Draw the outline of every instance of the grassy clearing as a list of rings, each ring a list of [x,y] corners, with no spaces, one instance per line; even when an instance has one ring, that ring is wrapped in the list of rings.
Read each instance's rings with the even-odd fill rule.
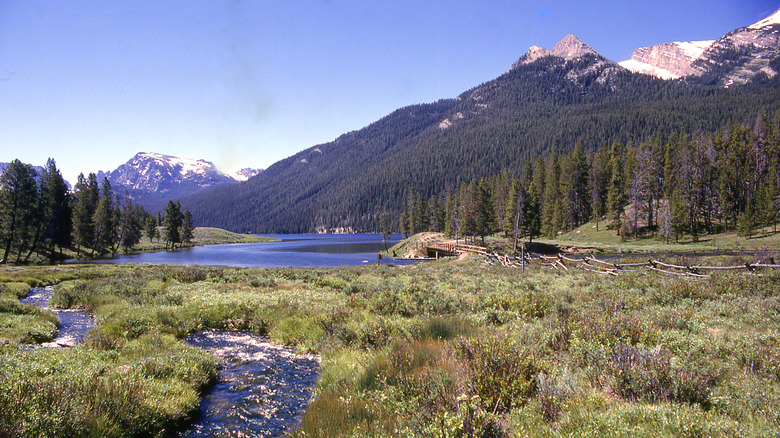
[[[19,269],[6,276],[11,282],[27,276],[57,283],[53,302],[64,307],[84,307],[94,314],[98,325],[83,348],[21,352],[8,345],[0,350],[0,435],[164,435],[186,420],[197,402],[199,389],[213,377],[214,361],[180,341],[185,334],[206,329],[247,330],[271,336],[276,341],[320,354],[323,371],[314,398],[295,436],[593,436],[771,436],[780,428],[780,273],[768,272],[764,277],[725,273],[706,279],[671,278],[639,272],[612,279],[580,271],[543,271],[533,265],[525,271],[485,265],[478,256],[457,262],[436,262],[407,267],[371,266],[325,269],[254,269],[132,265],[63,267],[53,271]]]
[[[768,227],[757,230],[754,236],[750,237],[739,236],[734,233],[726,233],[702,235],[694,242],[689,235],[684,237],[679,241],[667,243],[656,236],[641,236],[637,239],[630,237],[624,240],[612,229],[607,229],[604,223],[600,223],[596,232],[596,223],[590,222],[561,235],[556,239],[542,241],[567,247],[572,246],[609,252],[663,252],[712,251],[718,249],[735,249],[758,250],[763,249],[780,250],[780,235],[774,228]]]

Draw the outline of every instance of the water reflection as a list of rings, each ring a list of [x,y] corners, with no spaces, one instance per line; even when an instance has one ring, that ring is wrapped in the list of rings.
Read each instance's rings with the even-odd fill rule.
[[[326,267],[352,265],[377,264],[377,252],[384,250],[385,245],[380,234],[317,235],[310,234],[268,236],[283,240],[276,242],[200,246],[171,252],[159,252],[117,256],[112,258],[96,261],[100,263],[140,263],[248,267]],[[386,258],[380,261],[384,264],[409,264],[411,261],[398,261]],[[396,234],[387,241],[388,248],[399,241],[401,236]]]

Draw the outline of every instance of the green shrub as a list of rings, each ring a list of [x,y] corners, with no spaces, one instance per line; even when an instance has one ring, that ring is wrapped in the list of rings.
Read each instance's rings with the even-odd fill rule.
[[[641,346],[619,344],[612,353],[609,364],[609,371],[615,381],[613,387],[616,393],[625,398],[635,401],[640,399],[652,402],[668,400],[702,405],[704,408],[709,406],[713,387],[716,380],[716,376],[706,371],[690,369],[683,365],[673,366],[670,353],[666,349],[660,348],[650,351]]]
[[[561,414],[563,403],[578,390],[578,385],[575,377],[567,367],[562,370],[559,375],[547,375],[542,371],[536,377],[538,390],[537,397],[540,401],[543,418],[549,422],[557,421]]]
[[[44,285],[44,283],[42,280],[35,278],[26,278],[24,282],[32,288],[39,287]]]
[[[777,334],[773,333],[767,334],[748,334],[741,336],[734,341],[733,350],[733,356],[738,366],[746,372],[753,373],[780,381],[780,341]]]
[[[458,343],[457,352],[463,363],[468,375],[468,390],[470,394],[478,395],[487,412],[507,412],[514,407],[521,406],[537,392],[536,377],[543,369],[538,360],[525,347],[514,344],[509,339],[486,338],[463,340]]]
[[[322,338],[323,332],[321,327],[316,322],[309,318],[304,318],[297,316],[290,316],[279,321],[270,331],[270,336],[283,344],[293,346],[299,346],[308,349],[313,349],[319,342]]]
[[[22,298],[27,297],[31,289],[30,285],[26,283],[20,283],[8,282],[6,283],[0,283],[0,296],[7,296],[10,298]]]
[[[424,322],[422,325],[413,328],[413,336],[419,340],[448,340],[471,332],[471,325],[464,319],[457,317],[434,317]]]

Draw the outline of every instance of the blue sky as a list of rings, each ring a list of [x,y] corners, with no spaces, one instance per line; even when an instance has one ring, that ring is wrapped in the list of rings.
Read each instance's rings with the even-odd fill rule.
[[[780,8],[780,2],[749,0],[721,1],[476,1],[268,0],[246,1],[160,0],[70,1],[0,0],[0,161],[20,160],[41,166],[51,156],[72,183],[78,173],[114,169],[140,151],[210,160],[228,172],[243,167],[266,167],[305,148],[333,140],[341,134],[361,128],[400,107],[451,97],[502,74],[533,44],[549,48],[571,32],[605,56],[618,62],[629,58],[634,48],[670,41],[715,39],[733,29],[754,23]]]

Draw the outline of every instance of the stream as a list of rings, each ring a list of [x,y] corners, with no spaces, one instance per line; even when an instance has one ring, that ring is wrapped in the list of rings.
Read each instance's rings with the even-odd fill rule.
[[[50,285],[44,288],[39,287],[32,289],[26,298],[20,299],[20,302],[34,305],[42,307],[52,311],[57,315],[60,321],[60,325],[55,338],[50,342],[41,344],[41,347],[57,348],[64,347],[71,347],[75,346],[81,342],[89,331],[94,327],[94,321],[89,313],[83,310],[73,309],[57,309],[48,307],[48,303],[52,297],[53,289]]]
[[[199,415],[189,428],[179,433],[179,437],[235,436],[248,437],[277,437],[286,435],[297,426],[306,408],[319,373],[319,364],[314,356],[296,354],[293,349],[273,344],[267,338],[241,332],[227,332],[207,331],[188,336],[185,341],[214,355],[220,363],[217,380],[201,400]],[[60,319],[60,327],[54,340],[40,346],[53,348],[72,347],[81,343],[86,335],[94,326],[94,320],[88,312],[81,310],[64,310],[47,307],[53,292],[52,287],[33,289],[21,302],[40,306],[55,312]],[[39,348],[35,345],[28,348]]]
[[[205,350],[216,356],[220,363],[218,380],[201,401],[199,418],[190,428],[178,436],[185,437],[206,437],[225,434],[229,436],[274,437],[284,436],[297,426],[306,408],[319,373],[319,365],[314,356],[298,355],[292,349],[272,344],[265,338],[241,332],[214,332],[210,331],[187,336],[186,341],[192,345]]]

